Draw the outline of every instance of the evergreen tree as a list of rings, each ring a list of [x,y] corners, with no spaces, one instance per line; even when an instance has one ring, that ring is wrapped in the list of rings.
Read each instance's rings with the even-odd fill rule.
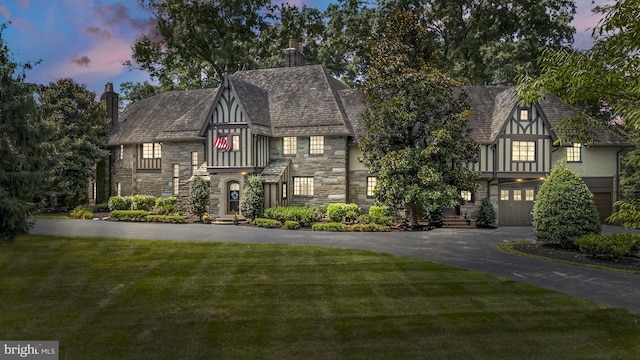
[[[240,203],[240,210],[243,215],[253,220],[262,215],[264,204],[263,181],[260,176],[249,176],[245,182],[243,189],[243,194]]]
[[[456,93],[453,82],[443,73],[432,66],[433,41],[424,21],[416,12],[393,10],[388,15],[372,47],[373,61],[364,84],[365,100],[368,106],[364,114],[367,131],[360,139],[361,159],[371,173],[377,176],[376,201],[395,209],[402,208],[409,212],[411,223],[415,225],[422,215],[428,216],[448,207],[453,207],[462,201],[460,191],[465,190],[474,191],[478,174],[462,166],[468,162],[475,162],[479,151],[465,127],[469,112],[464,93]]]
[[[484,198],[481,202],[480,209],[479,207],[477,222],[477,226],[484,228],[488,228],[494,226],[496,222],[496,214],[495,209],[492,204],[489,198]]]
[[[191,213],[197,217],[202,220],[204,214],[207,210],[209,206],[209,183],[199,176],[195,176],[193,180],[190,187],[189,196],[189,201],[191,208]]]
[[[25,71],[31,68],[30,64],[19,65],[13,62],[10,58],[8,46],[2,38],[2,32],[7,27],[3,23],[0,27],[0,184],[0,241],[10,241],[17,235],[26,233],[28,229],[27,215],[33,208],[32,201],[41,189],[45,164],[43,143],[46,139],[47,132],[44,126],[34,96],[37,87],[24,83]]]

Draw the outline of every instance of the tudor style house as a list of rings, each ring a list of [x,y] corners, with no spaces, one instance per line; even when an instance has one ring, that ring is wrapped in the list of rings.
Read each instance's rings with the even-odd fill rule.
[[[285,68],[243,71],[224,76],[219,88],[168,92],[132,103],[120,116],[112,110],[113,130],[108,142],[112,155],[108,182],[112,195],[147,194],[157,196],[175,196],[185,203],[193,176],[203,176],[210,181],[210,213],[217,218],[238,214],[245,180],[251,174],[261,174],[264,183],[265,207],[284,205],[325,205],[337,202],[354,202],[366,210],[372,203],[376,179],[358,160],[357,136],[366,131],[361,116],[364,106],[362,94],[338,81],[319,65],[308,66],[300,50],[293,47],[285,50]],[[460,211],[475,214],[480,199],[489,196],[499,215],[499,225],[523,225],[531,223],[531,209],[538,189],[554,163],[563,158],[582,176],[594,195],[601,217],[609,216],[617,195],[619,151],[630,144],[604,128],[601,141],[596,144],[577,144],[567,147],[553,147],[555,136],[551,129],[563,118],[574,114],[576,110],[550,95],[534,106],[520,107],[513,87],[465,87],[472,114],[468,122],[472,135],[481,146],[479,161],[469,166],[480,173],[482,179],[475,194],[462,193],[467,203]],[[118,102],[109,84],[103,100],[108,109]]]

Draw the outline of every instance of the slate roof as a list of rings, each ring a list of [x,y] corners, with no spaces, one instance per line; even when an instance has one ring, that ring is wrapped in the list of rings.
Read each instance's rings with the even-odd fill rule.
[[[199,135],[199,131],[208,114],[218,89],[197,89],[199,90],[175,91],[165,92],[148,98],[137,101],[129,106],[120,116],[120,120],[109,139],[108,145],[116,145],[148,142],[179,141],[197,139],[203,139]]]
[[[334,79],[319,65],[243,71],[235,73],[232,77],[251,84],[265,91],[268,95],[268,108],[272,137],[322,135],[326,136],[335,135],[354,136],[351,124],[344,106],[341,91],[350,88]],[[253,105],[244,103],[244,97],[240,101],[248,112],[253,111],[257,113],[260,110],[248,110]]]
[[[260,174],[263,178],[263,182],[268,183],[275,183],[279,182],[282,176],[286,169],[289,165],[291,161],[290,159],[274,159],[269,161],[267,165]]]
[[[237,94],[239,98],[241,106],[243,107],[252,125],[253,125],[252,130],[255,134],[270,136],[271,132],[270,126],[271,126],[269,107],[269,99],[268,94],[264,89],[242,80],[229,76],[227,78],[230,84]]]
[[[489,144],[496,141],[505,123],[518,103],[519,99],[514,87],[500,86],[465,86],[460,88],[467,93],[467,100],[470,106],[471,114],[467,122],[467,128],[472,130],[471,135],[474,140],[481,144]],[[539,103],[544,115],[552,128],[560,124],[562,119],[573,116],[578,115],[579,111],[574,107],[565,103],[557,97],[551,94],[545,94]],[[599,135],[599,141],[591,146],[627,146],[632,145],[623,138],[607,128],[603,127],[602,131]]]

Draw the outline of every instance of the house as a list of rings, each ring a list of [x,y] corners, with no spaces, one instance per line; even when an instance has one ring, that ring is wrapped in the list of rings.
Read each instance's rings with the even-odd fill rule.
[[[133,103],[120,115],[113,115],[113,132],[107,142],[112,152],[109,184],[113,195],[147,194],[157,196],[174,196],[186,203],[190,180],[195,176],[205,176],[210,182],[210,213],[217,218],[238,214],[245,178],[254,173],[264,177],[265,207],[295,205],[326,205],[337,202],[354,202],[366,210],[372,203],[376,180],[358,160],[357,136],[365,131],[361,115],[364,108],[362,94],[330,76],[320,65],[307,65],[301,50],[291,46],[285,53],[285,68],[241,71],[224,77],[218,88],[167,92]],[[498,211],[500,225],[531,224],[531,210],[538,188],[554,163],[563,158],[582,176],[594,195],[602,217],[608,216],[617,195],[619,151],[630,144],[606,129],[599,143],[554,148],[555,135],[551,129],[561,118],[574,114],[576,110],[550,95],[538,104],[526,107],[519,106],[514,89],[507,87],[465,87],[472,112],[467,124],[481,148],[479,162],[467,165],[480,173],[482,179],[476,192],[462,194],[467,202],[460,212],[476,213],[480,198],[489,197]],[[116,100],[108,90],[103,97],[107,107]]]

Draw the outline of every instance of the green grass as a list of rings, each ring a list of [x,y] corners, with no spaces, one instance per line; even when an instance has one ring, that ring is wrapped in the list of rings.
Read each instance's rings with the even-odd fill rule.
[[[136,241],[101,238],[73,238],[26,236],[0,246],[0,340],[59,340],[61,349],[60,359],[485,359],[640,359],[640,315],[497,277],[403,257],[363,251],[309,246]]]
[[[29,218],[34,219],[69,219],[69,216],[61,214],[31,214],[29,217]]]

